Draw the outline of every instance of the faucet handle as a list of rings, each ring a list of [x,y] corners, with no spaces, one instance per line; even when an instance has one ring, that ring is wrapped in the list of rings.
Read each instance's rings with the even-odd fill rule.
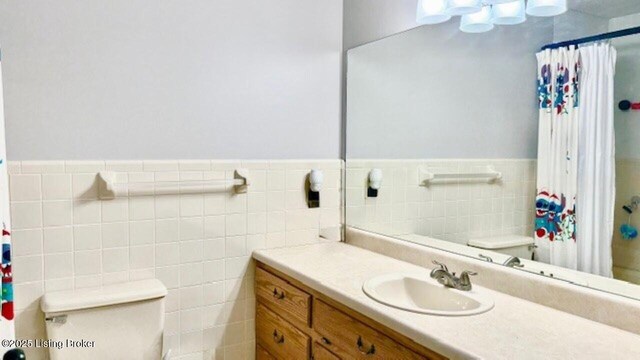
[[[447,266],[445,264],[441,263],[436,260],[433,260],[432,263],[439,266],[441,270],[445,270],[443,271],[449,272]]]
[[[470,276],[474,276],[479,274],[476,272],[467,271],[463,271],[460,276],[459,281],[459,289],[462,290],[468,291],[472,289],[472,284],[470,278]]]

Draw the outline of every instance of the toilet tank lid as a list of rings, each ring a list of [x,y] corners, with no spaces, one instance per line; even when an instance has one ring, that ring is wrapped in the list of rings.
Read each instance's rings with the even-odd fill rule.
[[[68,311],[78,310],[141,301],[159,298],[166,296],[167,290],[165,286],[157,279],[146,280],[130,282],[108,285],[97,288],[92,288],[46,293],[41,300],[41,309],[45,313]]]
[[[533,245],[536,241],[531,237],[515,235],[509,235],[507,236],[500,236],[484,238],[472,239],[468,240],[468,245],[474,247],[485,249],[502,249],[526,245]]]

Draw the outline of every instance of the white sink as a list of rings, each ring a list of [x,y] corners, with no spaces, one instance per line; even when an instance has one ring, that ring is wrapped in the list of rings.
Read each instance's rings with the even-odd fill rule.
[[[399,274],[389,274],[387,275],[377,276],[366,281],[363,286],[363,290],[369,297],[383,304],[404,310],[419,313],[446,316],[465,316],[483,313],[492,309],[494,305],[494,301],[479,289],[475,288],[470,291],[461,291],[445,287],[434,280],[423,275]]]

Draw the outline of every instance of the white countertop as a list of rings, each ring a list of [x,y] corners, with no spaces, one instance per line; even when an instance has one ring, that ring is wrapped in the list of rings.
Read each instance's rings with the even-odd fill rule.
[[[488,289],[482,288],[495,302],[495,307],[487,313],[462,317],[447,317],[417,314],[386,306],[371,299],[362,292],[362,285],[367,279],[378,275],[399,272],[423,273],[428,279],[430,270],[389,257],[343,243],[326,243],[299,247],[254,251],[254,258],[296,279],[311,288],[365,315],[431,349],[453,359],[626,359],[640,359],[640,336],[615,328]]]

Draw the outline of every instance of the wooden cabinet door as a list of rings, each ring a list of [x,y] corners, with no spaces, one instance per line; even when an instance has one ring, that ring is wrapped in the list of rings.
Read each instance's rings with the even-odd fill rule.
[[[304,360],[309,358],[310,354],[310,337],[268,309],[263,305],[258,303],[256,309],[256,336],[257,344],[262,347],[270,354],[277,359],[285,360],[296,359]]]

